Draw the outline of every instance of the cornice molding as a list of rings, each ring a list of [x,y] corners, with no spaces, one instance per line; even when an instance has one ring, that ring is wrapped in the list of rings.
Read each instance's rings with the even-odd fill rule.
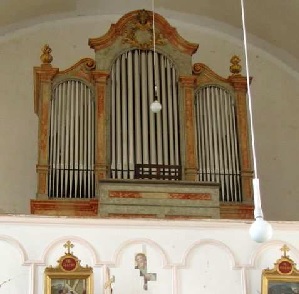
[[[25,215],[0,215],[0,224],[4,224],[11,225],[15,224],[22,225],[32,225],[43,226],[46,224],[54,225],[77,226],[87,226],[94,227],[92,226],[105,227],[119,227],[134,228],[138,227],[163,228],[167,227],[170,228],[189,228],[187,229],[196,228],[212,228],[225,230],[236,229],[249,228],[253,220],[199,220],[171,220],[149,219],[104,219],[96,217],[79,217],[51,216]],[[295,230],[299,230],[299,221],[270,221],[274,229],[281,230],[288,229]]]

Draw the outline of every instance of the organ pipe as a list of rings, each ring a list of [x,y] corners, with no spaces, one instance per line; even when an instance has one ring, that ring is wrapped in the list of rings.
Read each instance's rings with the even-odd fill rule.
[[[49,171],[48,192],[49,198],[89,198],[94,197],[95,193],[94,188],[94,154],[95,150],[94,146],[95,142],[95,105],[94,96],[91,89],[82,81],[70,79],[59,83],[53,89],[50,110],[49,162]]]
[[[241,202],[241,182],[238,141],[234,96],[230,92],[225,89],[218,86],[209,85],[199,89],[196,94],[195,104],[196,124],[196,132],[198,151],[199,181],[215,182],[220,183],[220,196],[222,201]]]
[[[133,50],[122,54],[113,64],[111,72],[111,109],[110,113],[111,129],[111,177],[121,179],[134,178],[134,170],[136,164],[180,165],[179,118],[178,94],[177,81],[178,79],[175,67],[171,60],[159,53],[145,50]],[[155,85],[157,85],[157,97],[162,103],[163,109],[160,113],[156,114],[151,113],[149,109],[150,103],[155,100]]]

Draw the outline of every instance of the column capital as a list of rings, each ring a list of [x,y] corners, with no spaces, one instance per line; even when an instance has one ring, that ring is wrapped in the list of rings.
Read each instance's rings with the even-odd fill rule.
[[[190,76],[181,76],[179,77],[179,81],[183,86],[191,88],[195,88],[197,78],[195,78],[197,77],[192,75]]]
[[[34,67],[34,72],[37,79],[38,76],[39,81],[44,82],[50,82],[53,78],[59,71],[59,69],[57,68],[53,68],[51,64],[41,64],[41,66],[39,67]]]
[[[109,72],[105,71],[94,71],[91,73],[93,78],[96,83],[106,83],[110,75]]]
[[[247,92],[247,79],[246,77],[239,74],[235,74],[228,77],[228,81],[229,81],[236,91],[240,91]],[[252,81],[252,77],[250,77],[249,79],[250,85]]]
[[[44,99],[41,95],[41,93],[45,87],[48,88],[48,92],[50,93],[50,86],[51,82],[56,74],[59,72],[59,68],[54,68],[49,64],[43,64],[39,67],[34,67],[34,109],[35,113],[39,115],[39,109],[41,102]]]

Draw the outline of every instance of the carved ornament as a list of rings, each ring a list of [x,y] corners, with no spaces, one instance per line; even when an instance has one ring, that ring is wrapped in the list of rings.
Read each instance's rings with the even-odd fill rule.
[[[241,59],[236,55],[234,55],[230,60],[231,63],[230,68],[230,72],[234,75],[240,75],[242,68],[241,64],[240,66]]]
[[[206,65],[202,63],[195,63],[193,66],[193,74],[199,76],[200,76],[201,80],[200,82],[202,83],[204,82],[208,83],[213,82],[221,82],[228,83],[228,80],[222,77],[217,74]]]
[[[298,285],[299,271],[294,260],[289,257],[287,253],[290,249],[285,243],[281,249],[280,249],[283,253],[281,257],[274,264],[274,268],[267,268],[262,271],[262,293],[296,293],[298,289]],[[269,291],[269,289],[274,290],[276,291]]]
[[[85,293],[89,294],[93,293],[93,269],[87,265],[82,267],[80,260],[70,250],[75,246],[70,242],[72,241],[68,241],[63,245],[67,250],[64,255],[59,258],[58,263],[56,267],[49,266],[45,268],[44,275],[45,277],[44,282],[45,294],[58,293]]]
[[[50,64],[52,62],[53,58],[53,56],[51,54],[52,50],[49,46],[48,44],[45,44],[43,48],[42,47],[42,52],[43,52],[41,56],[40,55],[40,60],[41,60],[43,64]]]
[[[80,60],[77,63],[70,67],[64,70],[58,72],[58,73],[55,78],[56,78],[56,83],[61,77],[62,79],[67,76],[72,77],[76,77],[87,81],[91,83],[92,81],[92,74],[95,70],[96,66],[96,63],[94,59],[88,58],[84,58]]]
[[[69,68],[59,72],[59,74],[64,74],[71,73],[75,71],[81,71],[79,70],[87,71],[91,71],[95,69],[96,68],[96,64],[94,59],[88,58],[83,58],[75,64]]]
[[[112,46],[120,36],[122,44],[130,44],[135,47],[146,49],[153,45],[152,11],[141,10],[137,10],[128,13],[121,18],[116,24],[112,24],[108,32],[104,35],[98,38],[89,38],[89,46],[96,51]],[[161,15],[155,13],[155,27],[157,32],[155,35],[155,44],[160,45],[165,45],[169,43],[177,49],[185,54],[192,55],[198,50],[198,44],[188,42],[179,35],[176,29],[169,24]]]
[[[153,26],[149,12],[145,10],[138,11],[135,22],[132,22],[132,25],[125,30],[124,35],[122,42],[127,43],[139,49],[143,50],[147,50],[153,47],[153,44],[158,45],[165,45],[166,41],[161,33],[155,32],[155,42],[153,36],[154,38]]]

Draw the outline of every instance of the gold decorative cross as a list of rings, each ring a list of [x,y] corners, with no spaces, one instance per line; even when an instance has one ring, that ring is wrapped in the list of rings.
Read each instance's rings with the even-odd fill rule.
[[[67,252],[65,253],[70,254],[71,254],[70,249],[74,247],[75,246],[71,243],[72,242],[68,240],[63,246],[66,248],[67,248]]]
[[[287,257],[286,253],[289,251],[290,251],[290,250],[286,244],[285,243],[281,249],[280,249],[283,253],[283,257]]]

